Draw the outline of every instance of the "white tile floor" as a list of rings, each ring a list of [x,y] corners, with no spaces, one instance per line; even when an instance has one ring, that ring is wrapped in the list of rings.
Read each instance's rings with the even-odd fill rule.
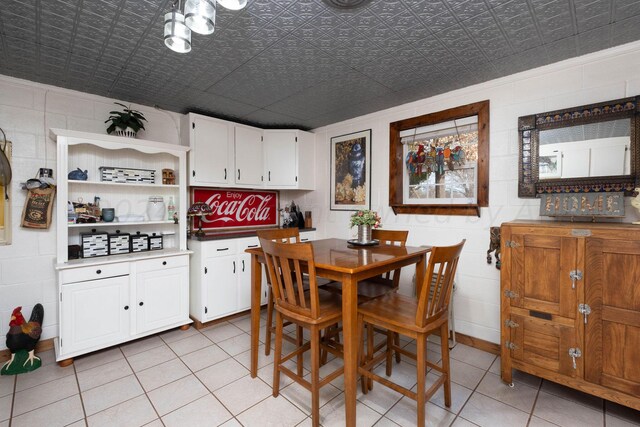
[[[202,330],[172,331],[78,358],[71,367],[61,368],[55,365],[53,351],[41,353],[43,367],[29,374],[0,377],[0,427],[41,426],[220,426],[310,426],[310,394],[283,376],[281,394],[277,399],[271,396],[273,358],[264,356],[264,345],[260,347],[259,377],[252,380],[249,374],[249,322],[246,316]],[[452,407],[445,408],[442,389],[427,404],[428,426],[530,426],[592,426],[609,427],[640,426],[640,412],[636,411],[521,373],[515,373],[515,388],[506,387],[499,378],[499,358],[493,355],[458,343],[451,352],[452,374]],[[415,402],[377,383],[368,395],[358,394],[358,427],[375,426],[382,427],[415,425]],[[326,427],[344,425],[343,382],[341,376],[321,390],[321,424]],[[408,361],[394,366],[393,380],[408,387],[415,387],[415,369]],[[439,346],[435,343],[429,347],[429,359],[439,360]],[[323,368],[323,372],[330,372],[342,362],[338,358]],[[429,372],[427,383],[434,381],[435,373]],[[406,346],[415,348],[415,343],[406,342]],[[381,365],[378,369],[382,376],[385,370]]]

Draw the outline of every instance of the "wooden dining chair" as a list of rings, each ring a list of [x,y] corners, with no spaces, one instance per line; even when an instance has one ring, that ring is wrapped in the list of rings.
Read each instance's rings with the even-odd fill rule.
[[[391,292],[397,291],[400,284],[400,269],[396,269],[385,273],[379,276],[372,277],[358,282],[358,302],[365,302],[385,295]],[[382,230],[378,228],[371,230],[371,238],[379,241],[381,246],[396,246],[405,247],[410,232],[406,230]],[[335,293],[342,294],[342,283],[338,282],[331,282],[326,285],[324,289]],[[333,328],[328,331],[329,335],[335,337],[339,340],[339,335],[340,331]],[[400,336],[394,333],[392,336],[398,346],[400,343]],[[374,332],[386,334],[390,332],[375,327]],[[374,350],[375,352],[385,347],[385,343],[381,342]],[[327,359],[326,353],[322,353],[322,363],[324,364]],[[396,353],[396,360],[399,364],[401,358],[400,353]]]
[[[257,230],[256,233],[259,239],[265,239],[285,243],[300,243],[299,228],[272,228],[274,229]],[[265,355],[269,357],[271,348],[271,335],[275,332],[275,328],[273,325],[273,316],[274,304],[272,288],[269,275],[267,274],[268,297],[267,304],[267,315],[265,333]]]
[[[386,295],[389,293],[397,291],[399,284],[401,268],[387,273],[367,279],[358,282],[358,302],[364,302]],[[381,246],[394,246],[405,247],[408,236],[408,231],[404,230],[392,230],[372,229],[372,239],[378,240]],[[343,285],[339,282],[331,282],[324,288],[330,291],[341,294]],[[397,345],[399,345],[399,334],[392,334],[392,337]],[[377,351],[385,347],[385,343],[381,342],[373,351]],[[328,333],[333,336],[339,337],[339,331],[331,330]],[[398,351],[395,356],[398,364],[401,360],[401,355]],[[391,333],[375,327],[374,332],[385,333]],[[322,358],[323,364],[326,360],[326,354],[323,353]]]
[[[341,321],[342,317],[341,299],[338,295],[322,290],[318,285],[315,269],[313,247],[310,243],[297,243],[285,244],[261,238],[260,242],[264,253],[268,272],[271,280],[275,303],[276,319],[276,336],[274,354],[273,396],[277,397],[279,393],[280,373],[285,374],[311,392],[312,396],[312,426],[319,427],[319,389],[343,373],[344,368],[340,367],[320,380],[320,348],[342,358],[342,353],[321,339],[322,330]],[[283,325],[286,320],[310,331],[310,341],[300,345],[287,355],[282,356]],[[301,354],[310,350],[311,354],[311,382],[304,379],[300,370],[302,362]],[[298,359],[298,372],[294,372],[283,365],[294,357]],[[308,290],[305,290],[305,283],[303,269],[308,275]]]
[[[454,278],[460,256],[465,240],[458,244],[447,247],[432,247],[424,281],[417,291],[417,298],[402,295],[398,293],[392,293],[359,305],[358,310],[358,323],[360,335],[367,327],[367,350],[361,349],[361,364],[357,371],[362,375],[362,389],[365,394],[372,388],[372,380],[380,383],[417,401],[417,427],[425,426],[425,404],[442,384],[444,387],[445,406],[450,407],[451,403],[450,369],[448,339],[448,306]],[[386,376],[392,376],[392,353],[395,351],[416,360],[417,380],[417,391],[414,392],[372,372],[372,368],[386,358]],[[416,340],[417,353],[414,354],[396,345],[388,333],[385,351],[377,355],[374,352],[372,328],[376,326],[395,332]],[[427,360],[426,348],[428,336],[435,331],[440,331],[442,359],[441,366]],[[443,373],[429,389],[425,391],[427,366]]]
[[[398,289],[401,269],[396,270],[358,282],[358,297],[359,301],[366,301],[394,292]],[[408,235],[408,231],[402,230],[391,230],[373,229],[371,238],[379,241],[380,246],[394,246],[405,247]],[[332,282],[327,285],[325,289],[338,293],[342,293],[342,284],[339,282]]]

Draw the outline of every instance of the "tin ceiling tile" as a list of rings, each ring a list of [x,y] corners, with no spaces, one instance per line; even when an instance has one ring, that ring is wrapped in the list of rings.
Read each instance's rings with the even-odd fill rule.
[[[620,21],[615,23],[612,27],[612,39],[613,43],[617,44],[626,43],[636,40],[640,39],[640,15],[637,15]]]
[[[320,2],[312,0],[300,0],[296,1],[291,1],[290,5],[285,5],[287,11],[292,14],[306,20],[310,19],[326,11],[326,7]]]
[[[424,19],[423,19],[425,26],[431,30],[431,31],[436,33],[451,27],[457,25],[457,21],[455,17],[452,13],[448,11],[444,11],[443,13]]]
[[[578,54],[582,55],[585,54],[608,48],[610,46],[611,32],[611,27],[607,26],[604,26],[582,33],[578,41]]]
[[[265,127],[269,127],[273,123],[280,123],[284,126],[290,125],[291,126],[295,126],[295,124],[299,122],[299,117],[294,117],[290,116],[266,109],[259,109],[248,113],[242,116],[242,118],[251,122],[259,125]]]
[[[349,117],[372,108],[382,108],[470,84],[640,38],[640,2],[629,0],[481,0],[395,0],[369,3],[365,8],[338,11],[319,0],[253,0],[239,13],[218,7],[216,32],[212,36],[192,35],[192,52],[186,56],[169,51],[163,44],[163,15],[170,9],[170,0],[3,0],[0,10],[1,35],[0,73],[42,81],[88,92],[123,96],[125,101],[165,105],[184,111],[190,107],[228,117],[248,117],[264,126],[270,120],[281,123],[292,118],[301,127]],[[348,92],[353,105],[335,105],[335,99]]]
[[[469,20],[488,11],[488,9],[485,3],[474,0],[468,0],[460,3],[452,8],[454,15],[461,21]]]
[[[12,23],[7,24],[2,24],[2,31],[5,37],[18,39],[23,40],[27,42],[35,44],[37,42],[36,38],[36,34],[34,31],[35,25],[31,28],[20,25],[21,24],[15,25]]]
[[[640,2],[633,0],[617,0],[615,3],[615,16],[616,20],[622,20],[626,18],[631,16],[640,15]]]

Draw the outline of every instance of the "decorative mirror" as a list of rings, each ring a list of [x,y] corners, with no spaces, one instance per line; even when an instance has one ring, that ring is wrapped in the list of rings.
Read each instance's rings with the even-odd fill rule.
[[[638,107],[639,96],[520,117],[518,123],[520,150],[518,197],[531,198],[550,193],[606,192],[623,192],[630,197],[640,181],[640,111]]]

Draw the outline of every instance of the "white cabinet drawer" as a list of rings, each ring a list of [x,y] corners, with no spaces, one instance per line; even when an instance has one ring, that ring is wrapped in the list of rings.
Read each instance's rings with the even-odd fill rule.
[[[178,267],[189,266],[189,260],[188,255],[182,255],[180,256],[171,256],[138,261],[135,263],[136,267],[136,272],[140,273],[152,271],[159,271]]]
[[[259,247],[259,241],[258,237],[250,237],[248,238],[243,238],[237,239],[237,253],[240,254],[244,253],[245,249],[255,248]]]
[[[314,231],[310,231],[308,232],[301,232],[300,235],[300,241],[302,242],[306,242],[316,240],[316,232]]]
[[[215,257],[234,255],[237,253],[237,239],[230,239],[226,240],[218,240],[202,242],[202,247],[204,258]]]
[[[128,263],[114,263],[110,264],[98,265],[93,266],[62,270],[60,277],[62,284],[65,284],[111,277],[126,275],[128,275],[130,271]]]

